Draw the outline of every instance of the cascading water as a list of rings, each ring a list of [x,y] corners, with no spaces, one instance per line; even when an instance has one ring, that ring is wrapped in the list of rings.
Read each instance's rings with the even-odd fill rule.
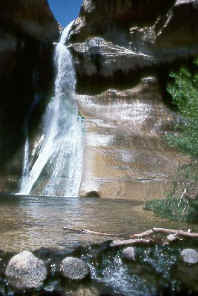
[[[39,102],[40,101],[40,97],[37,95],[36,94],[33,102],[26,116],[24,124],[24,128],[25,142],[24,151],[23,168],[22,176],[23,176],[20,187],[23,188],[25,188],[24,187],[28,181],[29,171],[29,164],[30,166],[29,157],[29,123],[31,119],[32,113],[34,109]]]
[[[72,22],[63,32],[60,41],[57,45],[55,51],[54,61],[57,73],[55,83],[55,94],[54,96],[48,105],[42,121],[43,137],[42,144],[37,152],[38,156],[32,167],[27,161],[27,156],[28,152],[25,153],[26,157],[25,163],[24,174],[21,184],[22,184],[20,192],[22,194],[30,194],[34,189],[38,183],[42,183],[40,191],[39,193],[43,195],[53,195],[78,196],[81,177],[83,145],[82,140],[82,121],[78,114],[77,104],[75,100],[75,88],[76,82],[75,73],[70,52],[65,45],[72,25]],[[26,150],[29,148],[26,145]]]

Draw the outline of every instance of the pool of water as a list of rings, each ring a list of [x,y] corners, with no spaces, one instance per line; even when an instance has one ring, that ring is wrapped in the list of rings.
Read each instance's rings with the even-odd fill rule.
[[[63,248],[75,246],[79,244],[84,245],[95,242],[99,242],[111,239],[106,236],[79,233],[64,229],[64,227],[75,229],[88,229],[97,232],[111,233],[115,234],[115,239],[119,233],[136,233],[144,231],[153,227],[165,227],[181,229],[186,229],[190,228],[195,231],[198,227],[176,222],[172,222],[155,216],[150,212],[143,210],[144,203],[139,201],[108,200],[97,198],[54,197],[30,196],[17,196],[10,194],[1,194],[0,199],[0,249],[7,251],[20,251],[25,249],[34,250],[41,247],[54,248]]]

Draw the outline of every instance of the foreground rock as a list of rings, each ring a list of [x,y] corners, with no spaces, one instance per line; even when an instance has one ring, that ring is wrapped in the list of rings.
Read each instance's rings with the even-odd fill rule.
[[[94,287],[92,288],[93,287],[86,288],[88,287],[84,288],[86,287],[80,287],[80,288],[76,290],[76,291],[71,294],[71,296],[101,296],[101,293],[97,290],[98,289]]]
[[[182,258],[185,263],[194,264],[198,263],[198,252],[196,250],[192,249],[186,249],[182,250],[181,254]]]
[[[67,257],[62,261],[61,270],[63,274],[63,276],[69,279],[74,280],[81,280],[85,278],[89,275],[89,269],[86,263],[82,260],[78,258],[71,257]]]
[[[124,248],[122,252],[122,254],[123,258],[124,258],[131,261],[135,261],[136,257],[136,252],[134,247],[126,247],[128,248]]]
[[[24,251],[11,258],[8,265],[6,269],[6,275],[8,279],[9,284],[15,288],[20,289],[38,288],[42,286],[44,280],[46,279],[47,275],[47,270],[43,261],[35,257],[31,252],[27,251]]]
[[[147,245],[141,243],[134,246],[137,254],[135,264],[130,260],[124,260],[123,256],[120,256],[123,251],[123,246],[114,249],[109,248],[109,244],[98,244],[83,248],[78,249],[78,256],[86,258],[91,266],[90,271],[90,276],[85,281],[81,281],[83,273],[85,277],[87,277],[88,267],[84,261],[75,257],[65,257],[69,250],[40,249],[35,252],[43,261],[40,260],[30,252],[26,251],[12,257],[8,264],[7,259],[8,254],[1,251],[0,280],[1,284],[0,289],[0,295],[24,296],[35,295],[41,296],[46,295],[94,296],[115,295],[132,295],[134,294],[149,295],[152,290],[152,295],[159,295],[192,296],[197,295],[198,287],[198,264],[187,264],[181,261],[181,255],[179,251],[185,243],[186,248],[182,251],[189,252],[189,246],[192,246],[192,240],[187,238],[172,244],[164,245],[165,236],[157,239],[157,243],[153,240],[151,244]],[[43,277],[46,273],[43,268],[43,262],[49,267],[51,271],[45,282]],[[60,275],[60,264],[62,261],[62,273],[65,268],[66,281]],[[130,254],[134,247],[124,248]],[[7,264],[6,273],[2,271]],[[72,256],[77,256],[75,250]],[[39,286],[43,280],[43,286]],[[28,289],[33,287],[34,291]]]

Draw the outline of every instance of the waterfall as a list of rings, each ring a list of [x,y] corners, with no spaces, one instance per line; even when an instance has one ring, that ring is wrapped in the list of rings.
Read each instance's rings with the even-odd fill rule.
[[[76,80],[75,73],[72,61],[72,57],[68,49],[65,45],[72,25],[72,23],[67,26],[63,32],[60,40],[56,47],[54,57],[54,62],[56,69],[56,76],[54,90],[54,96],[49,103],[42,120],[42,143],[37,152],[38,156],[33,165],[27,164],[27,159],[24,162],[29,170],[25,169],[21,184],[20,194],[30,194],[37,185],[40,189],[39,194],[44,195],[53,195],[78,196],[81,177],[83,145],[82,140],[82,120],[79,116],[75,93]],[[27,150],[24,156],[27,158]],[[26,149],[29,149],[27,145]]]
[[[40,97],[36,94],[34,100],[29,109],[25,118],[24,127],[24,133],[25,139],[24,152],[23,165],[22,180],[20,186],[21,189],[24,188],[24,187],[28,181],[29,171],[29,123],[31,119],[32,113],[34,109],[39,102],[40,101]]]

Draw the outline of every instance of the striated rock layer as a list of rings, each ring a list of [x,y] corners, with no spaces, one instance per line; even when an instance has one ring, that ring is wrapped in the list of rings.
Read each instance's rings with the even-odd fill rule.
[[[49,8],[47,0],[15,0],[17,1],[8,0],[0,2],[0,83],[1,87],[0,102],[0,164],[1,168],[0,175],[0,191],[16,190],[16,181],[21,174],[22,156],[21,147],[25,137],[25,126],[31,113],[33,125],[36,127],[39,116],[42,112],[44,104],[38,104],[37,111],[33,110],[33,101],[40,99],[43,103],[46,98],[51,86],[51,80],[53,76],[52,58],[53,50],[52,42],[58,38],[58,25]]]
[[[110,198],[139,199],[147,199],[164,196],[172,176],[179,165],[188,160],[185,156],[167,147],[163,140],[163,135],[170,131],[177,120],[177,116],[171,109],[170,99],[165,91],[168,73],[173,66],[186,62],[198,53],[197,37],[198,33],[196,29],[198,13],[198,0],[172,0],[166,1],[146,0],[84,0],[79,17],[75,20],[70,37],[70,47],[73,54],[78,80],[78,99],[81,113],[85,118],[86,133],[85,138],[84,169],[80,196],[98,196]]]

